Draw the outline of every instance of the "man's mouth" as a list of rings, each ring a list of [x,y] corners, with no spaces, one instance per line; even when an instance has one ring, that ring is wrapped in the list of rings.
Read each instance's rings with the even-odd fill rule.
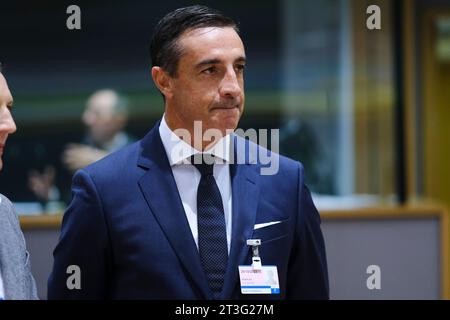
[[[236,105],[230,105],[228,106],[220,106],[214,107],[210,110],[217,110],[215,109],[224,110],[229,110],[234,109],[239,107]]]

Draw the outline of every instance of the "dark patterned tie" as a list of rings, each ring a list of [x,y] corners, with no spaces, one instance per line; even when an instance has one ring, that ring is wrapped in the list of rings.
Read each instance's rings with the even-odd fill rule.
[[[213,175],[213,164],[207,164],[198,159],[196,155],[196,160],[192,162],[201,174],[201,179],[198,187],[197,200],[198,245],[200,257],[210,288],[214,295],[214,298],[219,298],[224,282],[224,276],[226,271],[228,256],[226,229],[223,204],[220,192]]]

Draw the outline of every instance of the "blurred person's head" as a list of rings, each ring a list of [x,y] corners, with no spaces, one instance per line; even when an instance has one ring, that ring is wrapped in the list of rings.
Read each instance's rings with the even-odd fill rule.
[[[88,131],[89,138],[97,145],[101,146],[109,142],[126,126],[128,119],[128,112],[127,101],[116,92],[110,89],[98,90],[90,96],[87,102],[85,111],[82,116],[82,120]]]
[[[1,72],[1,64],[0,67],[0,171],[3,166],[2,158],[6,142],[8,135],[14,133],[16,130],[16,126],[12,116],[11,111],[13,104],[13,99],[5,78]]]
[[[219,129],[224,134],[226,130],[236,128],[244,107],[244,85],[243,70],[245,66],[245,49],[235,22],[218,11],[204,6],[196,5],[178,9],[168,14],[160,20],[155,29],[151,43],[152,77],[158,89],[164,97],[165,105],[166,121],[171,129],[185,128],[192,133],[194,121],[202,121],[202,126],[204,131],[211,128]]]

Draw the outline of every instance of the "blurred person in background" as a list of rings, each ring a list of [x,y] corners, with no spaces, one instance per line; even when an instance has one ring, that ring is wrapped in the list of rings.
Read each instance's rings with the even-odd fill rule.
[[[82,121],[87,130],[86,136],[81,143],[72,143],[68,145],[63,153],[62,158],[64,165],[71,173],[101,159],[110,153],[116,151],[133,142],[132,138],[124,131],[128,121],[128,103],[126,99],[113,90],[109,89],[103,89],[95,92],[90,96],[87,102],[85,111],[82,115]],[[48,165],[42,173],[35,170],[31,171],[29,177],[29,186],[38,199],[44,203],[51,201],[58,201],[61,197],[60,193],[55,184],[56,172],[54,166]]]
[[[89,99],[85,110],[82,116],[82,121],[87,129],[87,135],[82,144],[70,144],[63,155],[63,160],[66,166],[73,172],[86,166],[104,157],[110,153],[118,150],[134,141],[124,131],[128,121],[128,104],[125,98],[121,97],[117,92],[107,89],[95,92]]]
[[[0,300],[28,300],[37,299],[37,294],[35,281],[31,273],[30,259],[27,251],[24,237],[20,228],[19,221],[11,203],[7,198],[0,194]],[[16,126],[11,114],[13,103],[13,99],[8,87],[6,80],[1,71],[1,64],[0,66],[0,171],[3,166],[2,157],[8,136],[16,131]]]

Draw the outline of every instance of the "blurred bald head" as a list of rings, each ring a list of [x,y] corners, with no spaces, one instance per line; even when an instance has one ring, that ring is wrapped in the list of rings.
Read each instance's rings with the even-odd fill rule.
[[[94,143],[100,146],[105,144],[111,141],[117,133],[121,131],[126,125],[128,118],[128,108],[126,99],[113,90],[109,89],[104,89],[94,92],[88,99],[85,110],[82,117],[82,121],[87,128],[90,137]]]

